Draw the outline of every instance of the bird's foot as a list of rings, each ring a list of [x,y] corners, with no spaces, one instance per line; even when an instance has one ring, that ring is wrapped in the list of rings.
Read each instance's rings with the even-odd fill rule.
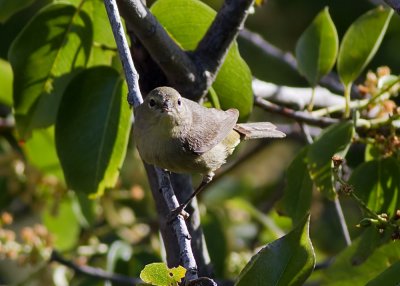
[[[189,214],[183,209],[185,209],[187,205],[186,204],[182,204],[176,208],[169,213],[167,217],[167,222],[170,223],[178,217],[178,215],[180,215],[186,220],[189,216]]]

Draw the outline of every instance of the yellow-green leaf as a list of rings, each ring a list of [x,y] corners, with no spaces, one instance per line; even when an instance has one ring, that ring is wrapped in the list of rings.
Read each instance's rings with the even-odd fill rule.
[[[140,274],[140,278],[145,282],[155,286],[171,286],[178,285],[184,277],[187,270],[181,266],[174,268],[168,268],[165,263],[153,263],[145,266],[145,267]]]
[[[344,36],[340,47],[337,66],[339,75],[344,85],[347,86],[355,80],[375,55],[381,43],[391,18],[393,14],[393,10],[379,7],[369,11],[360,17],[349,27]]]

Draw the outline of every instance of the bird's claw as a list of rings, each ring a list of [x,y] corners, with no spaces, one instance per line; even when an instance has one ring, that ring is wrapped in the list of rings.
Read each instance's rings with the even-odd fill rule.
[[[178,217],[178,215],[180,215],[186,220],[189,216],[189,214],[184,210],[186,206],[187,205],[182,204],[176,208],[169,213],[167,217],[167,222],[170,223]]]

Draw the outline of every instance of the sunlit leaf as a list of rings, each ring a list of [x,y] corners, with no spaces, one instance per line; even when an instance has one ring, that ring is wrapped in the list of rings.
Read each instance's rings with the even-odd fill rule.
[[[381,43],[393,13],[393,9],[385,9],[381,7],[378,7],[366,13],[360,17],[349,27],[344,36],[340,47],[337,66],[339,75],[344,85],[346,86],[355,80],[375,55]]]
[[[13,75],[12,71],[11,66],[8,62],[1,59],[0,60],[0,102],[9,106],[13,105],[12,104],[12,89]]]
[[[303,33],[297,43],[296,48],[296,56],[298,63],[298,67],[300,71],[307,79],[311,86],[315,86],[321,77],[327,74],[332,68],[335,63],[338,50],[338,35],[334,24],[329,13],[328,8],[326,8],[320,12],[310,25]]]
[[[47,129],[36,130],[32,133],[32,137],[28,139],[24,145],[25,150],[30,163],[36,167],[45,174],[49,175],[53,175],[62,181],[64,180],[63,174],[59,160],[55,148],[54,129],[55,128],[51,127]]]
[[[93,45],[89,61],[88,66],[106,65],[111,66],[113,58],[117,56],[116,43],[112,33],[111,27],[109,21],[104,4],[104,0],[87,0],[83,2],[82,9],[84,11],[88,14],[92,22],[93,28]],[[81,5],[81,3],[77,3],[77,5]]]
[[[54,123],[62,95],[68,83],[75,74],[86,65],[90,55],[93,34],[91,21],[87,14],[71,5],[60,3],[54,3],[41,10],[28,24],[13,42],[9,52],[9,59],[14,72],[14,110],[18,130],[21,137],[29,137],[31,131],[35,128],[47,127]]]
[[[351,258],[358,247],[359,241],[355,240],[351,246],[347,248],[335,258],[334,264],[322,272],[322,280],[321,285],[332,286],[364,286],[369,281],[396,262],[400,260],[400,241],[391,242],[380,247],[363,263],[361,265],[355,264]],[[384,285],[397,285],[395,284],[381,284]]]
[[[375,278],[370,281],[365,285],[368,286],[377,286],[388,285],[386,286],[393,285],[399,285],[400,281],[399,277],[400,269],[400,261],[397,261],[397,262],[393,264],[388,268],[385,270]]]
[[[151,8],[152,12],[166,29],[179,43],[185,50],[194,50],[212,22],[215,17],[216,12],[202,2],[195,0],[158,0]],[[251,84],[252,78],[250,71],[247,65],[240,56],[236,42],[230,49],[226,58],[213,85],[214,90],[218,96],[220,104],[222,109],[227,109],[232,107],[237,108],[240,112],[240,120],[246,119],[249,115],[252,109],[253,103],[253,96]]]
[[[242,271],[235,285],[242,286],[252,285],[255,286],[280,285],[284,286],[293,285],[302,285],[312,272],[315,264],[315,256],[309,235],[309,216],[306,216],[295,229],[283,237],[269,244],[259,251],[251,260]]]
[[[187,270],[181,266],[174,268],[168,268],[165,263],[153,263],[145,266],[145,267],[140,274],[140,278],[145,282],[157,286],[171,286],[178,285],[184,277]]]
[[[56,144],[57,150],[68,186],[77,192],[102,194],[105,188],[113,187],[116,182],[119,173],[119,169],[125,156],[131,122],[132,113],[125,100],[127,94],[125,85],[122,85],[122,79],[116,71],[108,67],[97,67],[86,70],[75,77],[68,87],[62,102],[56,124]]]
[[[328,128],[317,138],[313,144],[309,146],[308,157],[308,167],[310,175],[318,190],[331,199],[335,197],[335,191],[333,185],[333,176],[331,164],[331,159],[333,155],[338,155],[344,158],[350,145],[354,130],[352,121],[348,121],[333,125]]]

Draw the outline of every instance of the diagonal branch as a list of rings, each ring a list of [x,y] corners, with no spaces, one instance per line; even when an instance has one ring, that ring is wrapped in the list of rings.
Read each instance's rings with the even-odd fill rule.
[[[385,3],[393,9],[400,15],[400,1],[398,0],[384,0]]]
[[[249,9],[253,4],[255,0],[238,0],[234,1],[230,0],[225,0],[216,17],[205,35],[199,43],[194,53],[194,55],[201,64],[204,73],[206,73],[207,79],[207,91],[215,79],[232,43],[235,41],[249,13]]]
[[[285,52],[281,50],[267,41],[258,34],[245,29],[240,32],[240,37],[251,43],[260,49],[266,56],[274,58],[281,62],[283,64],[287,66],[295,72],[298,73],[297,62],[293,55],[289,52]],[[333,72],[331,72],[320,79],[319,85],[323,86],[336,93],[343,94],[344,90],[343,86],[341,83],[337,74]],[[352,86],[352,94],[359,95],[359,91],[357,90],[356,86]]]
[[[339,122],[339,119],[332,118],[326,117],[313,117],[309,112],[299,111],[294,110],[289,108],[277,105],[266,100],[260,97],[256,96],[254,100],[255,105],[269,112],[270,112],[282,115],[282,116],[296,120],[298,122],[306,123],[314,126],[325,127]]]
[[[71,261],[66,259],[60,255],[57,251],[53,250],[50,258],[50,262],[57,262],[68,267],[73,270],[77,273],[92,277],[101,280],[106,280],[112,282],[118,283],[118,285],[138,285],[143,283],[142,279],[137,278],[133,278],[118,274],[110,273],[98,268],[88,266],[84,265],[79,265]]]
[[[226,0],[204,37],[199,43],[194,53],[190,54],[181,49],[167,33],[165,30],[141,0],[117,0],[124,18],[135,34],[154,60],[160,67],[167,77],[169,84],[175,88],[187,97],[193,100],[197,101],[206,94],[209,88],[215,79],[220,68],[225,58],[230,46],[235,40],[247,17],[249,9],[255,0],[238,0],[236,1]]]
[[[118,0],[118,4],[125,20],[133,30],[135,34],[140,40],[155,61],[163,71],[168,79],[170,84],[183,94],[191,96],[193,93],[193,85],[200,85],[203,81],[199,73],[197,68],[192,60],[175,42],[168,34],[162,26],[143,3],[141,0]]]

